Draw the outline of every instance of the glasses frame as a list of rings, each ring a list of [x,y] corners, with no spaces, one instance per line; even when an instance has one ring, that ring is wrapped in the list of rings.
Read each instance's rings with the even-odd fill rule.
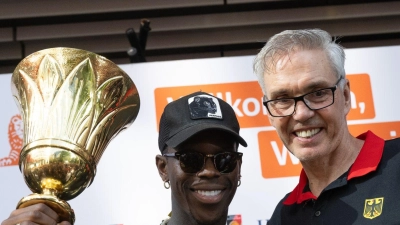
[[[213,164],[215,168],[219,173],[224,174],[228,174],[235,170],[237,166],[237,162],[242,159],[243,153],[239,152],[223,152],[215,154],[205,154],[198,152],[186,152],[182,153],[178,152],[173,152],[175,153],[165,153],[161,156],[168,157],[173,157],[179,160],[179,164],[183,172],[190,174],[195,174],[203,170],[206,164],[206,159],[208,158],[212,158],[213,160]],[[187,153],[192,153],[199,154],[203,156],[203,164],[201,168],[197,171],[192,173],[188,172],[184,172],[186,171],[182,168],[182,163],[180,159],[180,156],[183,154],[189,154]],[[223,172],[219,171],[217,166],[216,163],[216,156],[220,155],[221,154],[227,154],[225,153],[234,154],[237,156],[237,159],[235,163],[236,165],[234,169],[232,171],[228,172]]]
[[[264,94],[263,99],[263,104],[266,108],[271,116],[274,117],[284,117],[291,116],[295,113],[297,104],[298,101],[302,101],[307,107],[308,109],[313,110],[319,110],[330,106],[334,104],[335,100],[335,96],[334,94],[336,89],[337,89],[340,82],[343,78],[344,77],[340,77],[334,86],[320,89],[313,91],[297,97],[289,98],[275,99],[271,100],[267,100],[267,98]],[[320,108],[311,108],[307,103],[304,98],[306,96],[313,93],[324,90],[328,90],[329,88],[332,92],[332,103],[329,104]],[[294,103],[293,111],[291,114],[282,116],[277,116],[272,114],[268,106],[268,102],[272,102],[277,100],[292,100],[296,101]]]

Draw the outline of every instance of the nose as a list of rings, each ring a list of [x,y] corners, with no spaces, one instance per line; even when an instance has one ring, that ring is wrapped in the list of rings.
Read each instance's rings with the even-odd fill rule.
[[[304,101],[297,101],[296,106],[295,104],[294,114],[291,116],[297,121],[303,122],[306,121],[312,117],[314,115],[315,111],[308,108]]]
[[[220,176],[220,172],[216,169],[213,160],[213,158],[206,158],[205,160],[205,164],[202,170],[197,173],[197,176],[200,177],[205,177],[209,178],[216,177]]]

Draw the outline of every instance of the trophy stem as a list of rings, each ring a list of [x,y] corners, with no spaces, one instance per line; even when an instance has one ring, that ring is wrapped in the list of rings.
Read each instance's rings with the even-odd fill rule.
[[[53,194],[57,193],[53,190],[49,189],[43,189],[43,194],[40,194],[34,193],[28,196],[21,199],[17,205],[16,209],[23,208],[28,207],[28,206],[40,203],[44,203],[45,204],[54,210],[59,216],[59,220],[58,222],[64,221],[68,221],[73,225],[75,221],[75,215],[73,210],[67,202],[59,199]]]

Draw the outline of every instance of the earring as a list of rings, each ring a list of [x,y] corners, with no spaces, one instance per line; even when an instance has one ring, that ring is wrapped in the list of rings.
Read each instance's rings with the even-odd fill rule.
[[[238,187],[241,185],[241,180],[238,180],[237,188]]]
[[[170,181],[164,181],[164,185],[165,189],[169,189],[170,187]]]

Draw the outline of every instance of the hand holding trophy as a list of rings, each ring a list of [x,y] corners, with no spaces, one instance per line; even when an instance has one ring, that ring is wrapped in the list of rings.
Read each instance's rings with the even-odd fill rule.
[[[22,60],[15,69],[12,78],[12,92],[21,113],[24,125],[23,146],[20,156],[19,166],[27,185],[33,193],[21,199],[16,208],[23,208],[39,203],[44,203],[58,213],[61,221],[69,221],[72,225],[75,220],[74,212],[66,201],[75,198],[91,184],[96,174],[96,168],[103,153],[110,141],[121,131],[131,125],[136,118],[139,111],[140,103],[138,92],[134,84],[127,74],[111,61],[94,53],[83,50],[70,48],[50,48],[33,53]]]

